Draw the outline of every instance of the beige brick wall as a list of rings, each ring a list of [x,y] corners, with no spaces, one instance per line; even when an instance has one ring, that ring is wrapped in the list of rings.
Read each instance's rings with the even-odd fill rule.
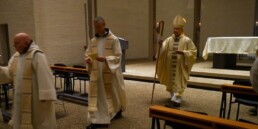
[[[11,52],[12,53],[16,52],[12,46],[13,40],[14,35],[19,32],[26,32],[34,38],[35,36],[35,26],[34,22],[33,5],[33,1],[31,0],[1,0],[0,3],[0,24],[8,24],[9,34],[9,41]]]
[[[85,20],[84,3],[86,2],[83,0],[39,0],[34,0],[35,19],[36,29],[36,40],[48,57],[50,64],[59,63],[64,63],[69,65],[76,64],[84,64],[84,51],[83,47],[86,43]]]

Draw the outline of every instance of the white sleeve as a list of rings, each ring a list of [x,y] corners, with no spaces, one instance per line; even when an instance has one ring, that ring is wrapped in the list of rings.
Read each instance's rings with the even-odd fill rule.
[[[106,58],[107,64],[112,73],[116,73],[114,72],[119,68],[120,68],[121,63],[121,59],[122,53],[120,44],[119,39],[115,39],[114,42],[113,47],[113,51],[114,55],[110,56],[107,56]]]
[[[11,73],[12,74],[10,71],[11,66],[13,62],[13,58],[12,56],[8,63],[8,66],[4,67],[0,66],[0,84],[2,84],[11,83],[13,80]]]
[[[56,100],[56,92],[54,84],[54,78],[46,57],[43,53],[39,52],[36,52],[33,58],[33,67],[35,71],[36,75],[37,83],[39,91],[39,99],[42,100]]]

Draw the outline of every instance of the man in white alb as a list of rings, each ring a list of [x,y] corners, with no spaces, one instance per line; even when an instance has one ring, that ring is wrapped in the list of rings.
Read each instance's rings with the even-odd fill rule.
[[[89,97],[88,112],[88,117],[90,124],[86,129],[95,129],[99,127],[105,127],[110,123],[113,118],[117,118],[121,117],[121,113],[125,110],[127,102],[126,101],[126,96],[124,87],[124,83],[123,76],[121,70],[121,56],[122,54],[119,40],[109,29],[105,28],[105,20],[101,17],[97,17],[94,19],[94,23],[96,34],[95,36],[88,45],[85,55],[86,57],[86,63],[91,66],[90,85]]]
[[[13,83],[14,85],[14,106],[11,119],[9,124],[13,125],[13,129],[56,129],[56,123],[54,102],[56,99],[56,92],[55,90],[53,76],[48,63],[46,57],[29,35],[25,33],[17,33],[14,38],[14,46],[17,52],[10,59],[7,67],[0,67],[0,84]]]

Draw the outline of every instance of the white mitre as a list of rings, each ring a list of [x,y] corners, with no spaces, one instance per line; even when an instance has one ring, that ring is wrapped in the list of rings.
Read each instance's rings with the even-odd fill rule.
[[[181,16],[182,15],[178,15],[174,18],[173,22],[173,26],[179,28],[183,28],[186,23],[186,19]]]

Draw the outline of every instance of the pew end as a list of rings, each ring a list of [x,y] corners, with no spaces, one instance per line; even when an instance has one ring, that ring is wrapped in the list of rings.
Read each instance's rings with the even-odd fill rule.
[[[149,109],[149,117],[151,117],[153,119],[159,120],[163,120],[167,121],[181,124],[185,125],[189,127],[190,126],[194,128],[216,129],[222,129],[220,128],[231,129],[257,129],[258,127],[258,125],[251,124],[247,123],[225,119],[220,118],[212,116],[205,115],[191,112],[181,110],[177,109],[169,108],[162,106],[151,106]],[[155,129],[155,124],[152,123],[152,129]]]

